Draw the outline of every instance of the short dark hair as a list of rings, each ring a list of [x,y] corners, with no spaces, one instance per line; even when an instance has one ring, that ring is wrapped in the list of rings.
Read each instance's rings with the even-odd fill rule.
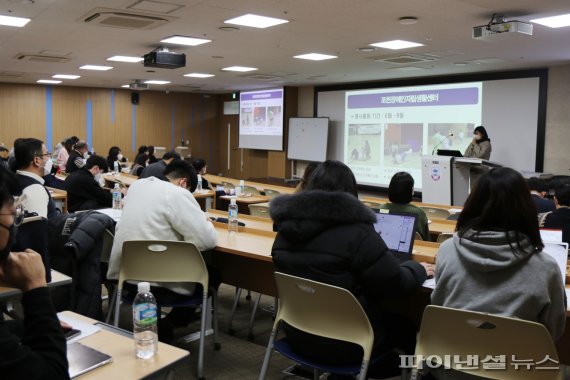
[[[79,141],[75,143],[75,148],[73,149],[80,150],[86,148],[88,148],[88,144],[84,141]]]
[[[479,132],[482,136],[482,139],[478,141],[480,142],[485,141],[490,141],[488,134],[484,126],[479,126],[474,129],[473,133]]]
[[[34,138],[19,138],[14,141],[14,154],[16,161],[16,165],[17,169],[23,169],[29,166],[35,157],[41,156],[42,152],[42,147],[43,143],[41,140]]]
[[[139,146],[138,150],[138,154],[142,154],[147,152],[148,151],[148,147],[146,145],[142,145],[140,146]]]
[[[392,176],[391,180],[389,184],[388,193],[388,197],[390,202],[400,204],[406,204],[411,202],[413,198],[413,188],[415,183],[413,177],[409,173],[405,172],[398,172]]]
[[[154,155],[154,153],[155,149],[153,145],[149,145],[147,151],[148,149],[148,156],[150,156]]]
[[[548,187],[545,181],[537,177],[531,177],[533,178],[529,178],[527,182],[530,191],[544,192],[548,191]]]
[[[199,159],[195,159],[192,163],[193,166],[196,171],[199,172],[207,165],[206,161],[204,159],[198,158]]]
[[[13,197],[21,194],[22,190],[20,185],[14,174],[15,173],[10,172],[7,168],[0,164],[0,207],[4,205],[7,202],[13,200]]]
[[[186,178],[190,186],[189,188],[192,192],[196,189],[197,183],[197,175],[196,171],[193,166],[186,161],[182,160],[174,160],[165,167],[164,175],[167,179],[172,180]]]
[[[168,160],[172,158],[175,160],[180,160],[181,158],[181,157],[177,152],[173,151],[168,151],[163,155],[162,160]]]
[[[520,250],[521,235],[526,236],[537,250],[541,250],[544,246],[540,236],[538,222],[536,215],[536,208],[533,202],[524,179],[521,174],[510,168],[503,167],[492,169],[480,176],[475,186],[472,190],[458,218],[456,228],[461,238],[468,230],[483,231],[504,231],[509,240],[508,231],[515,231],[517,244]],[[508,244],[513,248],[511,240]]]
[[[149,155],[148,155],[144,153],[138,155],[135,160],[135,164],[138,164],[143,166],[146,165],[146,161],[149,159]]]
[[[121,151],[119,147],[117,146],[112,146],[109,150],[108,156],[116,160],[116,159],[118,155]]]
[[[2,146],[0,146],[0,152],[5,152],[9,151],[6,147]]]
[[[350,168],[341,162],[333,160],[327,160],[318,166],[313,172],[304,190],[307,191],[314,190],[335,191],[346,192],[358,198],[357,185],[355,177]]]
[[[555,191],[555,196],[557,201],[559,205],[564,206],[570,206],[570,184],[566,184],[557,188]]]
[[[318,167],[319,163],[315,162],[309,162],[305,168],[305,169],[304,173],[300,182],[300,189],[303,190],[305,189],[308,182],[315,169]]]
[[[95,166],[98,166],[103,172],[107,172],[109,168],[107,161],[104,157],[97,155],[92,155],[87,159],[85,167],[87,170],[91,169]]]

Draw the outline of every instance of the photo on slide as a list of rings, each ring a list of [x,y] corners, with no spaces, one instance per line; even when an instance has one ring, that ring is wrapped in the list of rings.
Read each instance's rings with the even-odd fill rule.
[[[282,117],[282,107],[280,106],[269,106],[267,109],[267,120],[268,118],[267,126],[269,126],[280,125]]]
[[[350,124],[348,132],[348,164],[364,165],[371,166],[379,166],[381,163],[381,140],[382,124]]]
[[[252,125],[253,115],[253,109],[251,108],[242,108],[241,113],[241,125],[244,126],[248,126]]]
[[[384,147],[384,167],[408,169],[417,168],[421,168],[421,163],[423,132],[423,123],[403,123],[401,124],[387,124],[385,128]]]
[[[437,150],[441,149],[450,150],[458,150],[463,154],[473,137],[473,130],[476,126],[472,123],[430,123],[428,126],[428,147],[427,154],[431,154],[431,153],[437,145]],[[453,137],[449,135],[453,133]],[[437,151],[433,153],[437,155]]]
[[[257,126],[263,126],[263,128],[266,124],[266,107],[254,107],[253,113],[254,117],[254,125]]]

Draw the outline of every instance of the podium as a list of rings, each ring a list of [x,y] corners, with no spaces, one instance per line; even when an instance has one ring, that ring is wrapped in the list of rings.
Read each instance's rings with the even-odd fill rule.
[[[502,167],[502,165],[494,162],[476,158],[439,156],[422,156],[422,202],[447,205],[456,205],[460,206],[465,203],[472,187],[477,182],[477,177],[489,169],[495,167]]]

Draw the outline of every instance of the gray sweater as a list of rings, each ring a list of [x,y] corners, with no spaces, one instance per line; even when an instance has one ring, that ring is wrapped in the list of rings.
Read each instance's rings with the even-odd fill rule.
[[[491,144],[489,140],[483,141],[476,143],[470,143],[466,150],[464,154],[465,157],[474,158],[480,158],[485,160],[489,160],[491,154],[492,148]]]
[[[541,252],[533,254],[530,241],[524,236],[520,241],[520,245],[526,252],[521,251],[517,246],[515,232],[509,232],[515,251],[509,246],[505,232],[488,231],[479,232],[476,237],[474,231],[468,231],[461,240],[456,233],[453,238],[442,243],[437,257],[436,270],[436,287],[431,296],[432,304],[446,307],[476,311],[533,321],[544,324],[555,341],[564,333],[566,311],[565,292],[560,270],[555,260],[547,254]]]

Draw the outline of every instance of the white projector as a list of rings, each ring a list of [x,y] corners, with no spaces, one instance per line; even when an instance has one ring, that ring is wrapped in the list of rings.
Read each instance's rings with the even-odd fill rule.
[[[506,22],[493,23],[489,25],[477,26],[473,28],[472,38],[478,40],[494,40],[509,35],[511,36],[519,34],[532,36],[533,32],[533,25],[529,23],[518,21],[510,21]]]

